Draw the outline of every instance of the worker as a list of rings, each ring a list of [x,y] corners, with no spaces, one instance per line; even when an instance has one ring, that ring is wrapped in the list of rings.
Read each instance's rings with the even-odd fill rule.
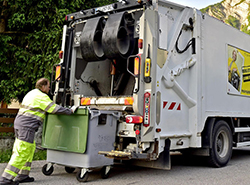
[[[54,103],[47,95],[50,89],[50,85],[49,80],[45,78],[40,78],[36,83],[36,88],[27,93],[22,102],[18,113],[15,119],[14,123],[15,137],[16,137],[13,148],[13,153],[9,162],[2,175],[0,179],[0,185],[16,185],[20,183],[29,182],[34,182],[34,177],[29,177],[29,173],[31,168],[31,164],[35,150],[36,146],[34,141],[35,133],[42,124],[45,117],[46,113],[59,114],[66,114],[70,115],[78,108],[74,105],[71,109],[63,107]]]
[[[240,75],[237,64],[236,65],[237,56],[237,52],[238,51],[234,50],[232,52],[232,61],[229,61],[228,72],[228,79],[229,83],[233,85],[239,92],[240,90]]]

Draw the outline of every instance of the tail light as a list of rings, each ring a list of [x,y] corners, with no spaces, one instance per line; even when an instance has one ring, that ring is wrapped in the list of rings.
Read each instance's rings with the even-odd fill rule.
[[[137,129],[135,132],[136,135],[139,135],[140,133],[139,129],[138,131]]]
[[[143,47],[143,39],[138,39],[138,48],[142,49]]]
[[[60,80],[61,74],[61,65],[57,65],[59,66],[56,66],[56,73],[55,80]]]
[[[134,59],[134,73],[133,73],[135,77],[138,77],[140,73],[141,58],[141,54],[137,54],[137,55]]]
[[[143,126],[148,127],[150,124],[150,98],[151,96],[149,92],[146,92],[144,95],[144,121]]]
[[[143,117],[141,116],[133,115],[129,115],[127,116],[126,117],[126,123],[128,123],[141,124],[143,121]]]
[[[156,128],[156,132],[158,133],[161,132],[161,128]]]
[[[134,75],[136,75],[136,77],[139,73],[139,63],[140,61],[138,57],[135,57],[134,62]]]
[[[59,54],[59,58],[62,59],[63,57],[63,51],[60,51]]]

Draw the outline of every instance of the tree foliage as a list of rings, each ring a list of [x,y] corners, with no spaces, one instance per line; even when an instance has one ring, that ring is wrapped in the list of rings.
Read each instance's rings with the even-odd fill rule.
[[[17,99],[21,101],[25,94],[34,87],[36,80],[42,77],[50,78],[51,69],[54,64],[59,62],[58,53],[60,49],[63,23],[64,25],[65,15],[84,9],[86,9],[111,3],[114,1],[108,0],[98,0],[94,1],[82,0],[42,0],[7,0],[8,4],[8,7],[1,6],[0,11],[7,18],[6,23],[6,28],[4,32],[0,34],[0,97],[0,101],[4,100],[9,103],[11,99]],[[3,5],[4,0],[0,0],[0,5]]]
[[[241,30],[246,33],[250,35],[250,14],[248,17],[248,24],[245,24],[241,25]]]
[[[227,20],[225,20],[225,22],[233,27],[238,28],[236,29],[240,29],[241,23],[239,22],[241,21],[236,18],[230,15],[230,17],[229,15]]]

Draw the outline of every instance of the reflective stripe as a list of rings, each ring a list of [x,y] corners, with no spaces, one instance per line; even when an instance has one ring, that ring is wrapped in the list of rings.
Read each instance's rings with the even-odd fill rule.
[[[30,171],[31,169],[31,167],[29,167],[23,166],[21,170],[26,170]],[[19,171],[19,173],[20,173],[20,172]]]
[[[29,167],[31,167],[32,162],[31,164],[31,162],[26,162],[24,166]]]
[[[54,113],[55,113],[59,110],[60,106],[56,105],[55,109],[51,112]]]
[[[47,113],[45,111],[47,110],[44,111],[40,109],[31,107],[30,106],[22,105],[19,107],[24,108],[28,110],[35,111],[33,112],[38,112],[43,114]]]
[[[42,122],[43,122],[44,119],[38,116],[25,112],[23,112],[19,110],[18,115],[23,115],[34,118]]]
[[[17,168],[9,164],[8,164],[6,168],[7,169],[15,173],[17,173],[21,170]]]
[[[52,102],[45,108],[46,113],[55,103],[53,102]]]
[[[17,175],[17,174],[14,176],[10,174],[9,173],[4,171],[2,175],[2,177],[6,178],[10,180],[14,179]]]
[[[19,173],[19,174],[24,175],[29,175],[30,171],[28,170],[21,170]]]
[[[30,171],[31,170],[31,166],[25,166],[26,164],[20,169],[22,170],[26,170]],[[30,162],[30,164],[31,164],[31,163]]]

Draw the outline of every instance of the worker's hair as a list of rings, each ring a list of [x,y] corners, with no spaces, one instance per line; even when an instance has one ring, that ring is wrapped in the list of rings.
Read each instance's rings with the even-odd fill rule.
[[[46,78],[43,78],[39,79],[36,83],[35,89],[36,88],[41,90],[42,86],[47,85],[49,84],[49,80]]]

